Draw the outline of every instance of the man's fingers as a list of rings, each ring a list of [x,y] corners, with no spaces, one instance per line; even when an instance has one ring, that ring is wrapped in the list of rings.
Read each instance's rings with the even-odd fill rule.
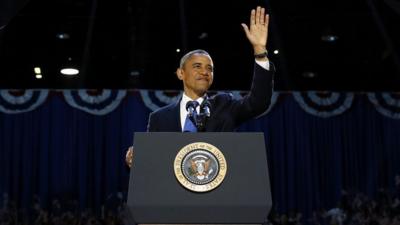
[[[250,26],[255,24],[256,22],[256,12],[253,8],[253,10],[251,10],[250,22]]]
[[[250,34],[250,32],[248,26],[245,24],[243,23],[241,24],[247,36],[251,35]]]
[[[261,12],[261,7],[258,6],[256,10],[256,16],[255,14],[256,17],[255,22],[256,24],[260,24],[261,20],[260,22]]]
[[[127,152],[126,151],[126,156],[127,158],[131,156],[133,152],[133,149],[129,148]]]
[[[133,156],[133,146],[132,146],[128,148],[128,151],[127,151],[125,160],[127,165],[130,167],[132,166]]]
[[[265,24],[266,20],[265,19],[265,8],[261,8],[260,19],[260,24],[263,24],[261,25]]]
[[[257,7],[257,8],[252,10],[251,12],[250,21],[250,27],[254,25],[266,25],[268,22],[267,15],[264,13],[266,13],[266,9],[262,7],[258,6]]]
[[[269,14],[266,14],[265,17],[265,27],[268,28],[269,22]]]

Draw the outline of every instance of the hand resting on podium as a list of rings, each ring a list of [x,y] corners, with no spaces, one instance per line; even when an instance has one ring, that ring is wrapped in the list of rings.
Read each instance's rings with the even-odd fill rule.
[[[127,151],[126,154],[125,161],[128,167],[131,168],[133,163],[133,159],[134,151],[133,146],[130,146]]]

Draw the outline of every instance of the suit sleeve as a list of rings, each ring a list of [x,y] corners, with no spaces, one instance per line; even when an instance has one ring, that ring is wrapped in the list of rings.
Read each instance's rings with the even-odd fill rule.
[[[153,111],[153,113],[150,113],[148,121],[147,130],[147,132],[156,132],[157,130],[157,125],[156,127],[157,121],[156,123],[157,119],[156,113],[155,115]]]
[[[274,65],[270,61],[270,68],[271,69],[267,70],[255,63],[254,67],[254,71],[252,84],[249,92],[244,98],[233,103],[232,114],[236,116],[236,120],[238,124],[255,117],[261,114],[267,110],[270,105],[273,87],[273,78],[275,71]]]

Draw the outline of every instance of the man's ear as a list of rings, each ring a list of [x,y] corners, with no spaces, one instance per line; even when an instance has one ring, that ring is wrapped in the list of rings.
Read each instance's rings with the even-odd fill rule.
[[[183,72],[181,68],[179,68],[176,70],[176,74],[179,80],[183,80]]]

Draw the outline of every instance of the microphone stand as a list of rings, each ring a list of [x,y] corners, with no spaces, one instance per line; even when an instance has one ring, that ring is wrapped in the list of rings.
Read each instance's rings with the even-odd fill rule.
[[[205,127],[207,120],[210,116],[210,110],[211,106],[208,100],[206,98],[200,106],[200,111],[197,115],[196,108],[199,104],[195,101],[191,101],[187,103],[186,108],[188,111],[189,119],[193,122],[196,127],[198,132],[203,132],[205,131]]]
[[[200,106],[200,112],[198,116],[197,114],[196,121],[196,126],[199,132],[203,132],[205,131],[205,127],[207,120],[210,116],[210,104],[208,100],[209,99],[205,99],[201,105]]]

